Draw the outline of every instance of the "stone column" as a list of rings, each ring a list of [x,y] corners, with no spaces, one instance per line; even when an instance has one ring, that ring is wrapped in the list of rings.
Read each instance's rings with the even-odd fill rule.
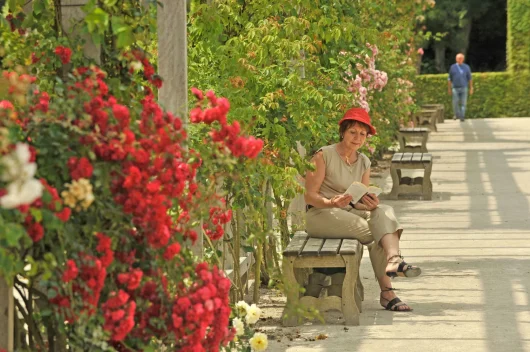
[[[158,58],[158,72],[163,80],[163,84],[158,96],[160,104],[167,110],[181,117],[184,126],[187,126],[188,118],[188,105],[187,52],[187,0],[162,0],[161,5],[157,9]],[[192,249],[195,254],[202,259],[203,246],[202,223],[196,230],[198,235],[198,239]]]
[[[14,311],[13,288],[11,287],[5,282],[3,277],[0,277],[0,350],[5,349],[9,352],[14,352]]]
[[[94,59],[98,63],[100,63],[100,58],[101,50],[100,46],[94,44],[91,38],[90,34],[83,34],[79,32],[80,27],[79,23],[85,18],[85,14],[82,10],[82,8],[89,0],[61,0],[61,23],[64,31],[67,36],[79,36],[86,40],[83,49],[83,51],[86,57]]]
[[[163,0],[159,2],[164,6],[159,6],[157,10],[158,55],[158,71],[164,82],[162,87],[159,91],[159,101],[165,109],[181,117],[184,123],[187,124],[187,107],[188,103],[187,98],[188,94],[187,79],[187,17],[186,0]]]

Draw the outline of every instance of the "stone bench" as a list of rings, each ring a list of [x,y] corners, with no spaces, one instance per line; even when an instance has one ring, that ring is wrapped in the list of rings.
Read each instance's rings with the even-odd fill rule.
[[[437,128],[436,124],[438,116],[438,110],[434,109],[423,109],[414,115],[414,123],[415,127],[426,127],[433,131],[437,132]]]
[[[398,133],[398,140],[400,144],[400,152],[421,152],[425,153],[428,152],[426,144],[427,144],[429,134],[430,130],[427,128],[420,128],[417,127],[413,128],[401,128]],[[411,140],[421,140],[421,145],[414,145],[410,144]]]
[[[362,307],[361,303],[364,297],[363,288],[359,276],[359,267],[363,249],[362,244],[356,240],[350,239],[329,239],[311,238],[303,231],[296,232],[283,254],[283,263],[284,285],[287,297],[287,302],[282,315],[283,325],[288,326],[297,326],[301,316],[310,309],[316,309],[321,313],[332,309],[342,311],[346,325],[359,325],[359,317]],[[345,268],[345,274],[336,276],[345,278],[338,290],[335,285],[335,290],[314,291],[314,286],[304,294],[302,288],[308,288],[309,281],[311,272],[318,273],[313,269],[322,270],[322,268]]]
[[[445,117],[445,106],[442,104],[426,104],[421,106],[422,109],[428,109],[426,110],[433,109],[438,111],[438,113],[437,123],[444,123]]]
[[[430,178],[433,164],[432,155],[428,153],[395,153],[391,161],[390,171],[393,183],[392,189],[388,197],[397,201],[399,194],[421,193],[424,200],[432,200],[432,183]],[[417,177],[413,178],[409,177],[402,177],[401,169],[424,169],[423,177]]]

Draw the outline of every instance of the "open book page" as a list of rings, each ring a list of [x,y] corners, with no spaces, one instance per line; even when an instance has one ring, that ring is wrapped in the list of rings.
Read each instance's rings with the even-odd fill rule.
[[[349,194],[351,195],[353,199],[352,201],[354,204],[358,202],[365,194],[369,193],[374,194],[377,196],[381,193],[382,193],[382,189],[377,187],[372,186],[368,187],[363,184],[360,182],[353,182],[348,188],[344,194]]]

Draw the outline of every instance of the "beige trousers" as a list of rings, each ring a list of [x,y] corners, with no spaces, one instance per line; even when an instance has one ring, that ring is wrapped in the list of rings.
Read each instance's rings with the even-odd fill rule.
[[[356,239],[368,247],[371,261],[375,276],[379,278],[385,275],[385,270],[387,263],[386,256],[383,249],[379,243],[382,237],[387,234],[397,232],[400,237],[403,230],[395,216],[393,208],[387,205],[380,204],[374,211],[362,211],[349,207],[341,209],[337,208],[311,208],[306,214],[306,229],[309,236],[320,238],[347,238]]]

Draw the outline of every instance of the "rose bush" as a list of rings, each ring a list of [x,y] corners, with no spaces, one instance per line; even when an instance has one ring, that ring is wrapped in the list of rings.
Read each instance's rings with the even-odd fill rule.
[[[237,121],[228,124],[229,101],[209,91],[205,94],[195,89],[197,102],[191,113],[191,123],[208,126],[202,141],[210,146],[210,153],[204,156],[183,147],[186,136],[181,119],[163,110],[155,100],[150,85],[145,85],[143,94],[126,102],[118,100],[109,88],[106,73],[96,66],[73,68],[68,81],[56,83],[54,92],[39,91],[39,78],[10,72],[3,73],[10,83],[10,100],[0,102],[0,128],[3,135],[0,168],[0,243],[0,275],[14,283],[25,305],[21,305],[32,333],[28,348],[40,350],[57,343],[55,336],[63,333],[70,348],[127,351],[153,349],[163,345],[182,351],[217,350],[233,338],[234,330],[229,327],[230,308],[229,299],[230,282],[216,266],[196,262],[185,241],[193,242],[197,239],[196,222],[202,218],[205,233],[216,240],[223,235],[223,224],[230,222],[231,215],[212,185],[197,179],[196,175],[203,162],[215,158],[217,165],[255,158],[263,146],[262,140],[242,135]],[[152,67],[146,61],[143,66],[145,76],[151,86],[160,86],[161,81],[151,73]],[[61,47],[55,50],[64,64],[69,61],[69,48]],[[138,60],[143,54],[136,52],[122,57]],[[217,177],[230,177],[221,167]],[[37,326],[47,326],[47,334],[43,334]],[[37,308],[32,308],[33,299],[38,296]]]

